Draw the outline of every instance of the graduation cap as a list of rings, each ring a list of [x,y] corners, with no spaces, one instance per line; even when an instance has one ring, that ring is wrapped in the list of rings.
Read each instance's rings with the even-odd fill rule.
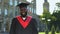
[[[30,3],[28,3],[21,3],[17,5],[19,8],[26,7],[26,9],[29,4]]]

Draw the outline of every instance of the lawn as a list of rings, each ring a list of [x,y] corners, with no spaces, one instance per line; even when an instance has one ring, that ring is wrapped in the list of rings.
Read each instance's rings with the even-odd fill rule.
[[[45,32],[40,32],[37,34],[45,34]],[[60,33],[56,33],[55,31],[55,34],[60,34]],[[51,34],[51,32],[48,33]]]

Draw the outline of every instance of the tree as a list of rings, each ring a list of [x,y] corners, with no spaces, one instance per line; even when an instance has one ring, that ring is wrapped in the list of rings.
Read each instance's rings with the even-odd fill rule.
[[[54,21],[53,19],[52,22],[55,27],[56,30],[57,25],[60,29],[60,11],[57,10],[56,12],[53,12],[52,16],[55,16],[56,20]]]

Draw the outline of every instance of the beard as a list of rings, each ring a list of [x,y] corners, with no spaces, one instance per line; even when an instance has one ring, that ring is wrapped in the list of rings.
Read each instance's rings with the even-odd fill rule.
[[[26,17],[27,16],[27,12],[23,12],[25,13],[20,13],[22,17]]]

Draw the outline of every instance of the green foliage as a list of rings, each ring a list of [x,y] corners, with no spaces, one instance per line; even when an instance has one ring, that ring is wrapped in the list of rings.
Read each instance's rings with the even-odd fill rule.
[[[56,26],[54,27],[57,27],[57,24],[60,28],[60,11],[56,10],[58,11],[53,12],[52,16],[55,16],[53,17],[51,22]],[[56,28],[55,28],[55,29],[56,29]]]
[[[60,11],[57,11],[52,14],[54,16],[59,20],[60,18]]]
[[[55,16],[51,16],[51,20],[54,21],[58,20],[57,19]]]
[[[45,34],[45,32],[38,32],[38,34]],[[60,33],[54,33],[56,34],[60,34]],[[51,32],[47,33],[50,34],[51,34]]]

